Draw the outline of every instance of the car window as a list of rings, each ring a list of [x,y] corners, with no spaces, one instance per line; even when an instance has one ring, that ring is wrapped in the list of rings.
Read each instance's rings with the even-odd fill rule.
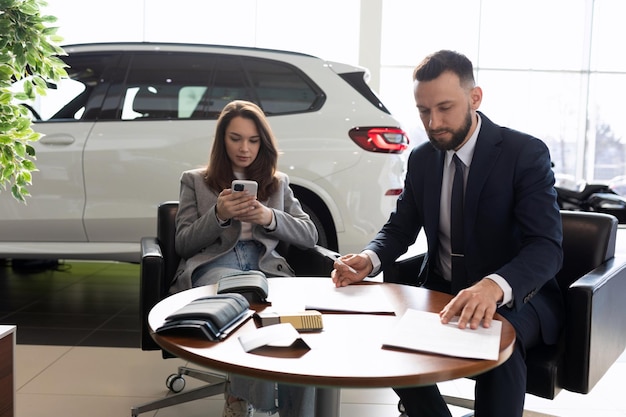
[[[48,83],[47,94],[43,97],[38,97],[33,101],[21,101],[20,103],[29,109],[34,121],[45,121],[49,120],[69,103],[81,95],[85,90],[85,85],[78,81],[69,79],[62,79],[56,83]],[[70,117],[76,119],[80,119],[84,111],[84,106],[80,106]],[[24,80],[21,80],[12,87],[17,91],[21,91]]]
[[[373,105],[377,108],[383,111],[388,114],[391,114],[389,110],[386,108],[382,102],[377,96],[370,88],[367,83],[365,78],[364,73],[359,71],[360,72],[343,73],[339,74],[341,78],[345,80],[349,84]]]
[[[302,112],[318,109],[324,94],[318,87],[295,67],[278,62],[255,59],[246,59],[245,65],[260,105],[268,115]]]
[[[258,102],[250,88],[250,84],[248,81],[239,57],[225,56],[221,56],[216,62],[216,66],[215,75],[211,82],[210,90],[207,92],[208,96],[206,101],[208,117],[217,117],[225,105],[232,100],[239,99]]]
[[[63,58],[68,65],[68,74],[70,78],[51,85],[47,95],[30,102],[22,103],[30,109],[35,121],[184,119],[216,119],[223,108],[231,100],[240,99],[256,102],[269,115],[289,114],[318,110],[326,97],[322,90],[307,76],[295,66],[282,61],[233,55],[163,52],[155,53],[151,52],[141,53],[96,52],[71,55]],[[103,106],[105,96],[107,104]]]
[[[216,118],[227,103],[236,99],[241,99],[255,102],[261,106],[265,112],[272,115],[310,111],[319,107],[324,96],[320,89],[307,77],[296,68],[282,62],[269,60],[217,54],[155,53],[136,54],[131,61],[125,84],[121,89],[121,107],[120,114],[122,120],[170,119],[193,119]]]
[[[62,57],[67,65],[68,78],[64,78],[55,83],[49,83],[46,95],[37,97],[34,101],[23,102],[30,110],[35,121],[44,121],[91,120],[96,119],[101,102],[108,84],[106,73],[109,67],[116,62],[116,56],[96,54],[87,56],[83,55],[69,57]],[[20,83],[16,83],[15,88],[21,88]]]
[[[202,108],[201,102],[206,91],[213,69],[214,63],[209,56],[201,54],[176,54],[164,52],[156,53],[135,54],[132,58],[125,84],[122,89],[121,114],[121,120],[150,119],[179,119],[203,117],[195,111]]]

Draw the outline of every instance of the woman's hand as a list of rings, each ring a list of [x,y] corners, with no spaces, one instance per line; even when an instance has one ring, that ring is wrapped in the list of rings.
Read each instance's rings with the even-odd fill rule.
[[[264,226],[269,226],[273,219],[273,211],[262,204],[253,195],[249,195],[246,191],[242,192],[234,192],[230,189],[225,189],[218,196],[216,207],[216,213],[218,218],[225,221],[231,219],[257,224]]]
[[[226,221],[231,219],[235,219],[251,210],[257,199],[253,196],[246,193],[248,192],[234,192],[230,189],[224,189],[218,196],[216,206],[216,211],[217,217],[221,220]]]
[[[235,219],[240,221],[247,222],[260,225],[264,227],[268,227],[272,223],[273,217],[273,211],[269,208],[260,203],[258,200],[254,199],[248,211],[240,215],[234,217]]]

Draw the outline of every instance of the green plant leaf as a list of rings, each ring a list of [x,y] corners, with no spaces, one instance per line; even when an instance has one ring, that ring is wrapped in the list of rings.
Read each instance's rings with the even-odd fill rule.
[[[36,166],[33,161],[26,159],[22,161],[22,167],[27,170],[27,171],[32,172],[37,170]]]
[[[11,66],[4,64],[0,66],[0,77],[4,78],[5,79],[11,79],[14,73],[15,72]]]
[[[39,140],[41,134],[33,130],[29,111],[17,102],[35,99],[37,95],[45,95],[48,87],[46,81],[57,81],[67,76],[66,65],[57,57],[66,53],[59,45],[63,38],[57,35],[58,27],[48,25],[58,20],[53,16],[40,14],[40,8],[47,4],[42,0],[0,0],[0,190],[6,190],[9,183],[12,196],[19,201],[25,202],[25,197],[30,195],[27,187],[32,181],[32,172],[37,170],[34,160],[36,153],[31,143]],[[22,91],[9,90],[13,82],[24,80]]]
[[[31,184],[32,176],[29,171],[21,171],[17,176],[15,182],[21,187],[25,187]]]
[[[14,198],[19,201],[24,202],[25,202],[25,198],[28,194],[28,192],[24,189],[16,184],[12,184],[11,191]]]
[[[36,3],[32,1],[25,1],[21,3],[19,10],[23,13],[27,15],[38,15],[39,11],[39,10]]]
[[[18,141],[19,142],[14,142],[13,147],[14,153],[17,157],[21,158],[25,158],[26,156],[26,149],[24,144],[23,143]]]
[[[6,160],[7,161],[13,160],[14,158],[13,146],[10,144],[11,145],[7,145],[3,146],[2,150],[2,154],[3,156]],[[9,165],[10,164],[5,165],[8,167]]]
[[[35,148],[30,145],[26,145],[26,151],[29,157],[36,159],[36,152]],[[41,134],[37,134],[35,135],[37,138],[33,140],[38,140],[40,135]]]

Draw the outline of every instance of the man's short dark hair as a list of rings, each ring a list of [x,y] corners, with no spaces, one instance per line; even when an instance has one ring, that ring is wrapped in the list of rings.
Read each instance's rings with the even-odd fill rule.
[[[450,71],[458,76],[462,85],[469,84],[472,88],[475,82],[474,78],[472,62],[464,55],[454,51],[446,50],[441,50],[428,56],[415,68],[413,75],[413,81],[430,81],[435,79],[445,72]]]

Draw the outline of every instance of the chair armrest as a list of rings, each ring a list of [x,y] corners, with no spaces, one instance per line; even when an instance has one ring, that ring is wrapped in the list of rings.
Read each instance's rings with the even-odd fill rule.
[[[141,346],[142,350],[158,350],[160,348],[151,337],[147,319],[150,311],[161,299],[163,290],[162,286],[164,270],[164,261],[160,245],[155,237],[145,237],[141,239],[140,288],[140,312],[142,320],[141,325]]]
[[[416,286],[418,285],[418,275],[425,256],[427,255],[424,253],[394,262],[394,263],[383,270],[383,281],[386,282],[404,284]]]
[[[290,244],[286,258],[289,264],[294,270],[297,276],[325,277],[329,277],[333,268],[334,260],[341,255],[336,252],[318,245],[312,248],[306,249],[302,249]]]
[[[626,292],[626,258],[612,258],[574,282],[569,288],[566,294],[566,312],[567,316],[565,333],[566,341],[565,374],[561,376],[561,385],[567,390],[585,394],[590,391],[623,352],[626,347],[626,308],[624,308],[624,296]]]

